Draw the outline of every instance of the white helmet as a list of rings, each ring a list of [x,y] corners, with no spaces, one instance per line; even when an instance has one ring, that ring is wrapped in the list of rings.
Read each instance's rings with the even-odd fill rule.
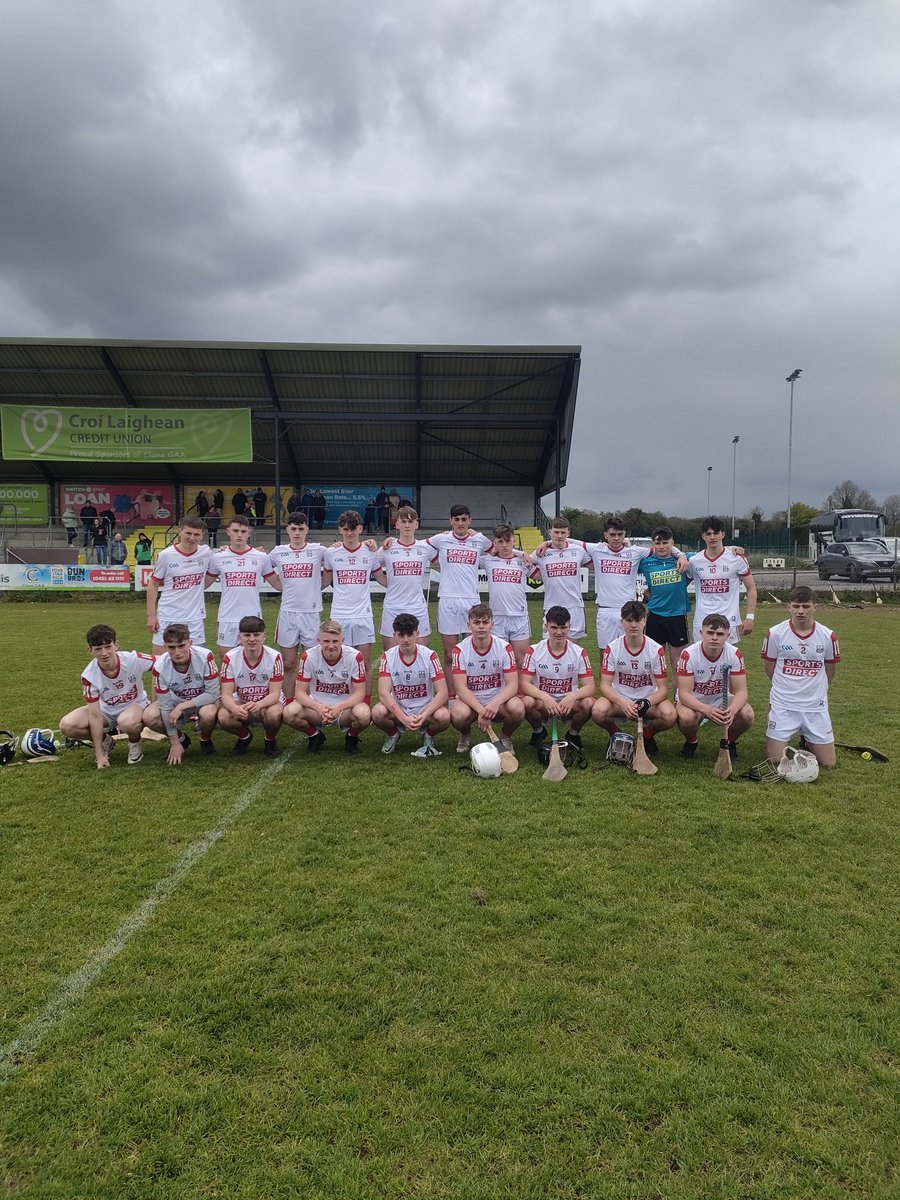
[[[818,762],[813,754],[805,750],[798,750],[788,746],[776,768],[779,776],[785,781],[795,783],[808,783],[816,780],[819,772]]]
[[[31,728],[25,732],[20,740],[19,749],[24,758],[31,759],[56,755],[60,749],[60,745],[52,730],[46,729]]]
[[[493,744],[485,743],[479,743],[470,750],[470,759],[472,770],[476,776],[483,778],[499,777],[502,773],[500,756],[499,752]]]

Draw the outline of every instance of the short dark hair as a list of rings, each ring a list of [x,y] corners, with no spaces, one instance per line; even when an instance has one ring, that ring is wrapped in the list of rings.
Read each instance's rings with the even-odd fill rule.
[[[359,512],[353,510],[348,510],[339,515],[338,521],[338,528],[354,528],[363,525]]]
[[[250,528],[249,520],[241,514],[235,514],[229,518],[228,525],[236,525],[248,528]]]
[[[702,621],[701,628],[730,630],[730,623],[727,617],[719,613],[713,613],[707,615]]]
[[[86,635],[87,643],[90,647],[98,647],[110,643],[116,642],[116,632],[111,626],[104,624],[98,624],[89,628]]]
[[[651,534],[651,539],[655,542],[657,539],[664,540],[674,539],[674,531],[668,526],[663,525],[655,528]]]
[[[548,609],[545,614],[545,621],[548,625],[552,623],[559,626],[571,624],[571,615],[568,609],[560,605],[555,605]]]
[[[252,615],[248,615],[241,618],[238,628],[240,633],[260,633],[265,632],[266,626],[262,617]]]
[[[504,539],[513,538],[515,533],[513,526],[508,523],[501,523],[493,527],[493,537],[496,539]]]
[[[633,620],[641,620],[646,619],[648,611],[644,603],[636,600],[632,600],[626,602],[622,607],[620,615],[622,619]]]
[[[701,532],[725,532],[725,525],[721,518],[717,516],[707,516],[703,521],[701,527]]]
[[[459,516],[467,515],[471,517],[471,511],[467,505],[463,504],[456,504],[451,507],[449,514],[451,518]]]
[[[180,623],[172,623],[166,627],[163,633],[163,643],[180,643],[184,641],[190,640],[190,630],[187,624]]]
[[[393,619],[393,630],[395,634],[402,635],[408,635],[419,632],[419,619],[415,615],[408,613],[400,613]]]
[[[414,508],[407,504],[401,506],[398,510],[396,519],[413,520],[418,520],[418,515]]]
[[[285,526],[291,526],[291,525],[308,527],[309,522],[305,513],[300,510],[296,510],[289,515]]]
[[[570,523],[564,516],[558,515],[550,520],[548,527],[550,529],[556,528],[558,529],[562,528],[568,530],[572,529]]]
[[[805,603],[815,603],[815,596],[813,591],[808,585],[797,585],[788,593],[788,602]]]
[[[613,530],[619,530],[624,532],[626,527],[624,523],[620,517],[612,515],[604,522],[603,529],[603,533]]]
[[[467,616],[467,620],[480,619],[489,619],[493,620],[494,615],[493,611],[489,604],[481,602],[472,606],[469,610]]]
[[[193,528],[203,530],[204,526],[202,519],[198,516],[184,516],[179,523],[179,529],[188,528]]]

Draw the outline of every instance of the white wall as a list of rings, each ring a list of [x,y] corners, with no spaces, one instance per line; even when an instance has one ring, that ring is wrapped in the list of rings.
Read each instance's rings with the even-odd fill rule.
[[[469,484],[461,486],[423,485],[420,519],[423,528],[447,528],[450,506],[461,503],[469,506],[473,516],[473,522],[480,530],[500,521],[501,515],[501,505],[505,505],[508,520],[515,526],[532,526],[534,522],[534,490],[528,487],[490,486]]]

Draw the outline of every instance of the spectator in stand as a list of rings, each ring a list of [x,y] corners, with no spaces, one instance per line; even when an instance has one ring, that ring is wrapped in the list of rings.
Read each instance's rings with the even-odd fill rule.
[[[117,518],[115,513],[110,507],[99,514],[100,519],[104,521],[106,527],[108,538],[111,539],[117,528]]]
[[[287,503],[287,513],[290,515],[303,510],[302,501],[299,489],[295,486]],[[307,516],[307,525],[308,523],[308,513]]]
[[[77,541],[79,521],[71,502],[67,506],[61,517],[62,524],[67,536],[67,545],[71,546]]]
[[[257,527],[261,527],[265,525],[266,517],[266,509],[268,501],[268,497],[260,484],[253,494],[252,498],[255,517],[253,522]]]
[[[109,557],[110,565],[120,567],[124,565],[127,559],[128,549],[121,533],[117,532],[113,538],[109,545]]]
[[[319,488],[315,491],[314,508],[316,519],[316,526],[319,530],[324,528],[327,507],[324,495]]]
[[[144,531],[141,531],[136,539],[135,550],[135,560],[138,565],[149,565],[152,561],[152,556],[153,550],[152,543]]]
[[[221,516],[221,514],[224,508],[225,498],[224,493],[221,488],[216,488],[213,494],[212,506],[218,509]]]
[[[91,537],[94,555],[97,563],[104,566],[107,564],[108,542],[107,522],[99,515],[94,521],[91,530]]]
[[[374,533],[376,517],[376,505],[375,498],[371,497],[367,502],[364,514],[364,531],[368,536]]]
[[[81,507],[79,514],[83,527],[83,545],[86,549],[91,545],[93,524],[98,515],[98,511],[94,505],[89,502]]]
[[[387,493],[383,484],[375,497],[375,504],[377,512],[376,519],[379,523],[385,534],[389,534],[390,522],[390,513]]]
[[[204,490],[197,491],[194,507],[198,517],[203,521],[211,506]]]
[[[222,521],[221,513],[217,506],[214,505],[209,507],[204,518],[208,536],[209,546],[213,548],[217,548],[217,537]]]
[[[232,495],[232,506],[235,515],[244,516],[246,512],[248,503],[248,499],[247,495],[241,487]]]

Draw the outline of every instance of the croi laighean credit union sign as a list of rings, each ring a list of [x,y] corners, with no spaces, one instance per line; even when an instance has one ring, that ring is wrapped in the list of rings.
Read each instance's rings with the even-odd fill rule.
[[[250,409],[124,409],[42,406],[0,405],[0,427],[3,459],[12,460],[143,462],[204,462],[227,463],[252,461]]]

